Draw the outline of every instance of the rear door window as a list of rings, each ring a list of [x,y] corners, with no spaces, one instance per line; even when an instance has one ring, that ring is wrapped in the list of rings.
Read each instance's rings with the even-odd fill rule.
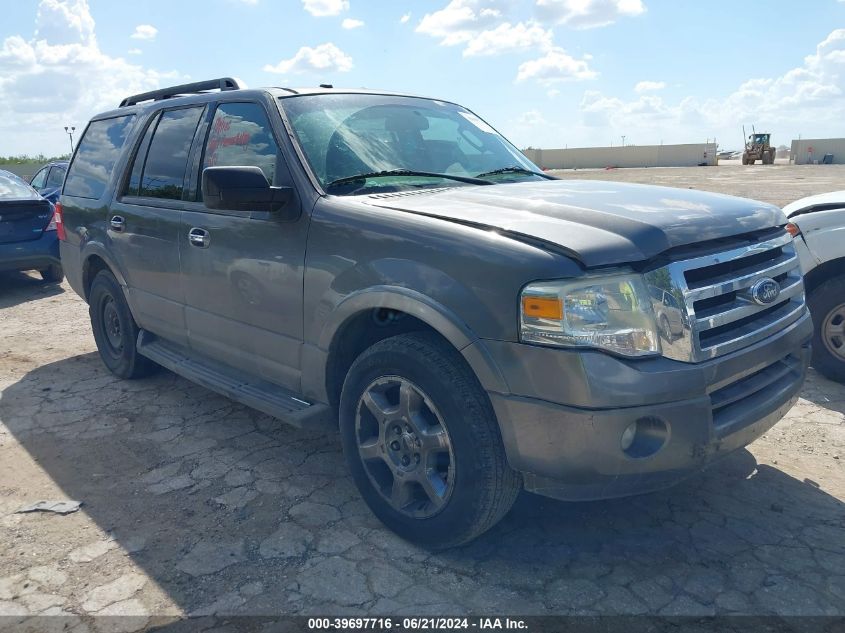
[[[53,166],[50,171],[49,175],[47,178],[45,187],[51,188],[56,187],[60,187],[63,183],[66,172],[65,168],[61,166]]]
[[[143,197],[152,197],[181,200],[182,196],[188,159],[194,136],[205,106],[203,106],[167,111],[163,112],[154,132],[149,146],[140,181],[139,195]]]
[[[134,115],[127,115],[118,117],[90,122],[79,144],[74,158],[69,168],[63,191],[64,195],[97,199],[103,195],[112,172],[131,129]]]

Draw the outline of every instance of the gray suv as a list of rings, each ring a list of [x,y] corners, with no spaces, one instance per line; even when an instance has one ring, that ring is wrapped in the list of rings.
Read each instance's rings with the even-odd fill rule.
[[[766,204],[696,191],[603,182],[560,181],[545,174],[476,114],[451,102],[378,92],[332,89],[243,89],[228,77],[133,96],[90,121],[70,164],[58,211],[63,265],[71,285],[88,303],[96,343],[106,367],[121,378],[141,377],[161,366],[297,427],[338,427],[348,465],[365,502],[384,523],[407,539],[442,548],[464,543],[493,526],[509,509],[521,489],[565,500],[606,498],[663,489],[760,436],[792,407],[804,379],[812,328],[795,251],[781,210]]]

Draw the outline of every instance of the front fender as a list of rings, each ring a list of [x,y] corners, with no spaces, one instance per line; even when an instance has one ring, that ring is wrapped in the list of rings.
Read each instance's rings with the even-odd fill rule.
[[[327,318],[315,346],[306,343],[303,352],[302,375],[303,393],[324,401],[328,399],[325,389],[329,350],[340,329],[352,318],[364,311],[383,308],[401,311],[418,319],[436,331],[454,346],[462,355],[486,390],[508,394],[509,390],[502,374],[490,355],[481,339],[452,311],[423,294],[410,288],[387,286],[377,286],[353,292],[346,297]]]
[[[385,286],[377,286],[372,288],[357,291],[344,298],[329,316],[319,337],[318,346],[327,351],[339,328],[352,316],[362,311],[381,308],[393,309],[404,312],[426,323],[447,339],[459,352],[478,338],[457,315],[446,307],[437,303],[427,296],[417,291],[408,288]]]

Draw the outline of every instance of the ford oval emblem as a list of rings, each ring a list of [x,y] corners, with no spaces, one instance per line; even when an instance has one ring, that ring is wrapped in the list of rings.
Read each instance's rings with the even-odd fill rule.
[[[778,282],[771,278],[762,278],[755,282],[750,289],[750,294],[753,301],[760,305],[767,305],[773,303],[779,296],[781,289]]]

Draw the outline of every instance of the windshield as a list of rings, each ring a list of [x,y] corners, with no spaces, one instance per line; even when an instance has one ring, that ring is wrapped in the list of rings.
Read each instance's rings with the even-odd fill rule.
[[[481,175],[486,180],[501,182],[543,178],[539,169],[516,148],[478,117],[460,106],[435,100],[367,94],[323,94],[284,98],[280,100],[299,143],[315,175],[325,189],[337,181],[370,174],[345,194],[431,186],[473,186],[469,183],[444,176],[471,178]],[[397,170],[417,173],[383,174]]]

